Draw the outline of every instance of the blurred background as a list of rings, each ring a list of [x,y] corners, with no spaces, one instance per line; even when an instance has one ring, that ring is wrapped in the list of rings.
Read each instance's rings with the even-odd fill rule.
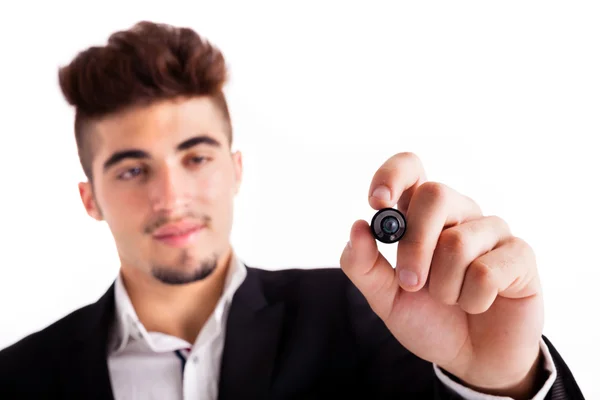
[[[73,112],[63,99],[57,83],[57,69],[86,47],[104,43],[112,31],[126,29],[142,19],[192,27],[222,49],[232,75],[227,90],[234,126],[234,147],[244,154],[244,180],[237,200],[232,242],[241,258],[250,265],[271,269],[337,266],[353,221],[374,215],[366,199],[372,176],[385,160],[397,152],[414,151],[423,161],[429,180],[441,181],[477,201],[485,213],[499,215],[534,248],[544,284],[546,319],[545,331],[570,367],[587,398],[600,398],[600,387],[595,383],[600,366],[598,281],[600,277],[598,251],[598,175],[600,168],[597,143],[600,126],[600,6],[598,2],[474,2],[312,1],[294,2],[171,1],[157,3],[136,1],[4,3],[0,8],[0,207],[4,221],[0,230],[0,349],[97,299],[113,281],[120,266],[108,227],[86,216],[76,185],[84,176],[79,164],[72,128]],[[383,254],[395,264],[395,245],[379,245]]]

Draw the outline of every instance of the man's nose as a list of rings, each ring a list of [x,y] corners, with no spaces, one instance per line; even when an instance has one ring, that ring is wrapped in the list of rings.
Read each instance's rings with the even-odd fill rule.
[[[172,169],[165,168],[165,169],[156,174],[150,185],[150,194],[152,206],[154,212],[165,212],[172,213],[184,208],[188,205],[189,199],[189,193],[190,185],[186,185],[185,178],[182,174]]]

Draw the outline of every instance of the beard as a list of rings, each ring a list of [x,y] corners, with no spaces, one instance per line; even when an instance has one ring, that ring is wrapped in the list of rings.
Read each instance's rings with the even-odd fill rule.
[[[180,259],[176,266],[160,264],[153,265],[151,269],[152,275],[158,280],[163,283],[171,285],[182,285],[192,283],[203,280],[210,276],[217,267],[218,261],[218,254],[214,254],[198,261],[190,253],[190,249],[182,251]],[[144,228],[144,233],[150,235],[157,229],[170,221],[167,215],[161,214],[154,220],[149,222]],[[198,215],[190,211],[183,216],[193,220],[201,221],[206,226],[210,226],[211,218],[207,215]],[[190,271],[190,264],[194,267]]]
[[[217,268],[218,260],[218,256],[214,253],[213,256],[197,261],[194,269],[190,271],[182,271],[176,267],[160,265],[156,265],[152,267],[152,275],[158,280],[163,283],[171,285],[182,285],[192,283],[203,280],[210,276],[215,270]],[[181,265],[185,265],[190,263],[190,257],[186,251],[182,255]]]

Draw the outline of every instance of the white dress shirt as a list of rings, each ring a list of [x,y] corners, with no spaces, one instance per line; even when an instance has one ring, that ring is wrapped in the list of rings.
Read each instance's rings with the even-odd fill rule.
[[[227,274],[223,294],[213,312],[199,333],[193,344],[179,338],[158,332],[148,332],[140,322],[129,298],[119,273],[115,283],[116,321],[111,337],[108,359],[109,370],[113,392],[116,400],[217,400],[220,365],[225,335],[225,326],[229,309],[233,296],[247,275],[246,267],[233,252]],[[443,383],[468,400],[504,400],[509,398],[483,394],[465,387],[452,380],[434,364],[434,372]],[[556,378],[556,369],[546,344],[541,340],[541,346],[545,359],[545,367],[552,374],[541,389],[532,400],[543,400]]]

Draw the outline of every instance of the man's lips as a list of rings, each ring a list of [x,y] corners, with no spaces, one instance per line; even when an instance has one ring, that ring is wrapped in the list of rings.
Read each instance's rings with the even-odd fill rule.
[[[154,239],[171,246],[178,247],[184,246],[192,242],[200,231],[205,227],[204,225],[190,222],[178,222],[180,223],[167,224],[156,230],[153,235]]]
[[[175,236],[185,234],[202,226],[201,224],[189,222],[179,222],[165,225],[156,230],[153,235],[156,238],[160,238],[168,236]]]

